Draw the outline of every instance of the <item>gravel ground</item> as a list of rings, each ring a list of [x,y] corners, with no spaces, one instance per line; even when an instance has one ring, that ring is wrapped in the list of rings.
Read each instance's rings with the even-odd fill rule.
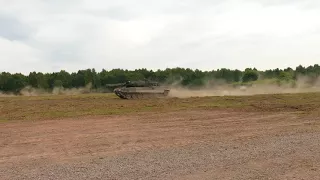
[[[21,123],[9,123],[0,127],[1,133],[0,175],[1,179],[142,179],[320,179],[320,126],[319,117],[300,118],[292,113],[272,114],[214,111],[193,111],[164,114],[155,114],[142,116],[112,117],[85,119],[72,119],[57,121],[48,121]]]

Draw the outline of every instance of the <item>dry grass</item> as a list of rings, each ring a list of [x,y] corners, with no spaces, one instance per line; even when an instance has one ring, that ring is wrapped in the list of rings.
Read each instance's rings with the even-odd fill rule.
[[[183,98],[182,99],[176,98],[145,100],[123,100],[118,98],[112,94],[97,94],[75,95],[53,95],[49,96],[19,97],[0,97],[0,122],[16,120],[35,120],[56,119],[70,117],[91,116],[98,115],[130,114],[140,112],[157,112],[172,111],[184,109],[208,109],[231,108],[235,110],[256,111],[289,111],[304,112],[305,114],[314,113],[319,113],[320,109],[320,93],[301,93],[299,94],[282,94],[266,95],[244,96],[203,97]]]

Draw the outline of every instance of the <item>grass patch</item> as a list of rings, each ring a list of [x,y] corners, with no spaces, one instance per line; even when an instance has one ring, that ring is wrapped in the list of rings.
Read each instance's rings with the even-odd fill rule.
[[[9,120],[1,118],[0,119],[0,123],[4,123],[9,121]]]
[[[95,115],[114,115],[131,114],[139,112],[155,112],[172,111],[186,109],[229,109],[249,111],[266,111],[275,112],[286,111],[309,112],[315,113],[320,111],[320,93],[301,93],[297,94],[281,94],[265,95],[243,96],[204,97],[184,98],[185,99],[173,98],[164,99],[124,100],[120,99],[112,94],[96,94],[74,95],[37,96],[33,97],[0,97],[0,122],[6,122],[14,120],[32,120],[53,119],[71,117],[75,117]]]

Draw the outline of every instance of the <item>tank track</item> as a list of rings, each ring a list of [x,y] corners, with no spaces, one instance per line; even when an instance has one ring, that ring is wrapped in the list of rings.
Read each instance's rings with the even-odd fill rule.
[[[161,93],[149,92],[124,92],[119,89],[115,89],[114,92],[116,95],[122,99],[141,99],[158,98],[163,98],[167,96],[170,90],[163,90],[165,91]]]

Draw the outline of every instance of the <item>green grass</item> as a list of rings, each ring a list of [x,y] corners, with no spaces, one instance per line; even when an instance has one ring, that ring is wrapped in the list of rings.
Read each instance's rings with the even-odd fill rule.
[[[242,111],[260,111],[269,112],[292,111],[306,113],[310,113],[319,112],[320,104],[320,93],[301,93],[299,94],[284,94],[266,95],[244,96],[205,97],[198,97],[181,99],[175,98],[147,100],[122,100],[112,94],[95,94],[73,95],[62,95],[23,97],[0,97],[0,122],[6,122],[16,120],[34,120],[55,119],[73,117],[101,115],[117,115],[132,114],[142,112],[159,112],[194,109],[206,109],[210,110],[217,109],[230,109]]]

